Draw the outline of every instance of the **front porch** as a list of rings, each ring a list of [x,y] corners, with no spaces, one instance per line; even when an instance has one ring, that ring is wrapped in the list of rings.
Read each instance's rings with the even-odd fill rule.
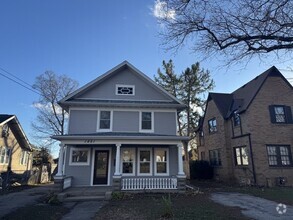
[[[60,146],[60,152],[58,164],[58,172],[55,178],[56,182],[60,182],[62,190],[72,187],[77,187],[86,186],[91,187],[112,186],[114,191],[143,191],[147,190],[154,191],[176,191],[185,189],[185,181],[186,177],[183,171],[182,150],[182,145],[178,138],[169,140],[138,140],[136,136],[135,140],[125,140],[113,143],[113,140],[102,141],[96,140],[72,141],[64,141]]]

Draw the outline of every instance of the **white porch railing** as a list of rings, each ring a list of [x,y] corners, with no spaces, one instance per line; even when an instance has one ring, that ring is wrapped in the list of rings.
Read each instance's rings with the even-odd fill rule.
[[[177,178],[123,178],[122,181],[122,189],[120,190],[142,190],[149,189],[147,190],[172,189],[177,189]]]

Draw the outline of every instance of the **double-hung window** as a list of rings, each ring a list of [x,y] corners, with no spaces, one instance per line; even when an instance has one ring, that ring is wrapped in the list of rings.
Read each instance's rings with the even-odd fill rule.
[[[122,174],[125,175],[134,175],[135,173],[135,150],[134,148],[131,148],[127,149],[122,149],[121,153],[122,163]]]
[[[291,108],[290,106],[280,105],[273,105],[269,106],[269,108],[271,121],[272,123],[287,124],[291,124],[293,123],[292,116]]]
[[[153,125],[154,127],[153,123],[154,117],[153,112],[141,112],[140,115],[140,131],[143,132],[153,132],[154,130]]]
[[[152,173],[152,153],[151,149],[139,149],[138,152],[138,174],[141,175],[151,175]]]
[[[240,125],[241,123],[240,114],[236,112],[235,111],[233,117],[234,125],[235,127]]]
[[[292,166],[292,157],[291,150],[289,145],[267,145],[267,150],[269,166]]]
[[[208,122],[209,129],[209,133],[213,133],[217,131],[217,125],[216,118],[212,118],[214,119],[210,119]]]
[[[249,164],[248,159],[248,150],[246,146],[242,146],[244,147],[236,147],[234,148],[235,164],[238,166],[245,166]]]
[[[211,150],[209,151],[210,163],[213,166],[220,166],[222,165],[221,160],[221,158],[220,149],[215,149],[217,150]]]
[[[28,161],[28,156],[29,156],[27,151],[23,150],[22,149],[20,160],[20,164],[22,165],[26,165]]]
[[[168,163],[169,158],[168,154],[169,155],[168,149],[162,149],[158,148],[156,149],[155,150],[155,174],[158,175],[168,175],[169,173],[169,167]]]
[[[0,147],[0,164],[8,164],[9,162],[9,158],[11,151],[8,147]]]
[[[111,111],[103,110],[102,109],[99,113],[99,130],[111,130]]]

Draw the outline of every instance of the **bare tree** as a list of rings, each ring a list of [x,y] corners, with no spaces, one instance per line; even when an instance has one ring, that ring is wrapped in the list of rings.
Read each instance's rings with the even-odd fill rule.
[[[246,58],[250,58],[255,55],[262,56],[274,52],[278,56],[292,54],[293,44],[293,0],[237,0],[233,1],[229,0],[167,0],[163,2],[157,1],[161,4],[161,8],[164,12],[157,16],[163,26],[161,34],[164,44],[167,49],[177,49],[188,42],[192,44],[192,49],[196,52],[200,51],[209,56],[219,52],[223,53],[228,60],[226,61],[240,61]]]
[[[78,85],[78,82],[70,78],[65,75],[57,75],[53,72],[47,70],[45,73],[37,77],[35,82],[33,86],[34,89],[38,90],[40,94],[39,101],[34,103],[34,105],[38,112],[37,118],[32,124],[33,129],[36,131],[35,136],[39,138],[44,138],[48,139],[51,135],[63,135],[66,122],[67,114],[58,104],[57,102],[77,89]]]

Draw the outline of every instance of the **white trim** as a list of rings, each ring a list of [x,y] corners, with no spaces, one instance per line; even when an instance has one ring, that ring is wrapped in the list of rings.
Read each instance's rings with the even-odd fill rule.
[[[115,140],[94,140],[91,142],[84,142],[88,139],[82,138],[79,140],[62,140],[62,143],[70,145],[95,145],[100,144],[98,145],[109,144],[137,144],[150,145],[154,144],[169,145],[175,145],[183,143],[180,141],[182,140],[173,140],[175,141],[169,140],[128,140],[122,140],[122,139],[114,141]]]
[[[89,100],[94,101],[92,100],[106,101],[104,100],[110,101],[139,101],[133,99],[121,99],[123,98],[119,99],[121,98],[117,99],[113,99],[112,97],[112,99],[106,98],[108,99],[98,98],[93,98],[89,97],[87,98],[75,98],[75,100]],[[156,100],[152,99],[152,100],[143,99],[139,99],[139,100],[140,101],[151,102],[165,102],[167,104],[172,104],[172,102],[169,102],[172,100],[165,100],[167,99],[161,100]]]
[[[135,176],[136,172],[136,149],[135,147],[131,148],[127,147],[128,148],[121,148],[120,151],[121,151],[120,154],[120,172],[122,176]],[[124,150],[128,150],[133,152],[134,153],[134,157],[132,162],[133,164],[133,173],[123,173],[123,160],[122,155],[123,157],[123,152]]]
[[[7,119],[1,123],[0,122],[0,126],[2,126],[8,122],[16,117],[17,116],[13,115]]]
[[[139,111],[139,132],[146,133],[154,133],[154,111]],[[151,129],[142,129],[142,113],[151,113]]]
[[[153,148],[138,148],[137,153],[137,176],[152,176],[153,174]],[[150,173],[140,173],[140,151],[150,151],[150,162],[149,160],[150,166]]]
[[[72,166],[88,166],[90,163],[90,148],[80,148],[72,147],[70,148],[70,152],[69,165]],[[72,162],[72,153],[74,150],[77,151],[87,151],[87,162]]]
[[[137,109],[133,108],[122,108],[104,107],[100,110],[115,111],[128,111],[135,112],[146,111],[163,112],[172,112],[177,113],[177,111],[174,107],[174,109],[167,109],[149,108],[141,108]],[[93,110],[97,111],[101,108],[99,107],[70,107],[70,110]]]
[[[169,152],[169,148],[154,148],[154,167],[155,171],[154,172],[155,176],[169,176],[169,169],[170,159]],[[167,155],[166,164],[166,173],[157,173],[157,163],[156,159],[157,153],[158,150],[162,150],[166,151],[166,157]]]
[[[135,85],[130,85],[120,84],[116,84],[115,89],[115,95],[122,96],[135,96]],[[118,94],[118,87],[128,87],[133,89],[133,94]]]
[[[71,108],[69,108],[68,113],[68,117],[67,130],[67,134],[69,134],[70,123],[71,119]]]
[[[110,147],[103,148],[97,147],[96,148],[92,148],[91,152],[92,154],[92,158],[91,171],[90,186],[98,186],[96,187],[103,186],[110,186],[111,167],[112,155],[112,148]],[[107,184],[98,184],[94,185],[93,182],[94,178],[93,180],[94,173],[95,157],[95,152],[100,150],[101,151],[107,150],[108,151],[109,151],[108,169],[108,173]]]
[[[113,119],[113,110],[107,109],[101,109],[97,110],[97,126],[96,131],[99,132],[108,132],[112,131]],[[106,111],[110,112],[110,128],[108,129],[100,129],[100,119],[101,111]]]

